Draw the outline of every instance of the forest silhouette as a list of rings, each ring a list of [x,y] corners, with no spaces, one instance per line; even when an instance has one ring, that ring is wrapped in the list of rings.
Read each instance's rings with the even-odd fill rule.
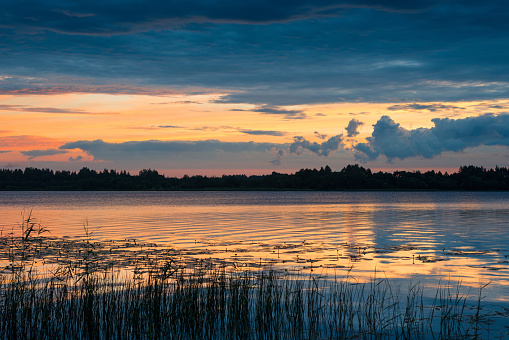
[[[275,172],[265,175],[224,175],[220,177],[210,177],[198,175],[192,176],[185,175],[181,178],[167,177],[152,169],[142,169],[136,176],[124,171],[109,170],[97,171],[85,167],[78,171],[58,171],[28,167],[24,170],[18,169],[0,169],[0,190],[29,190],[96,191],[105,190],[109,191],[124,190],[509,190],[509,168],[497,166],[494,170],[472,165],[460,167],[458,171],[450,174],[432,170],[427,172],[415,171],[374,172],[355,163],[354,165],[348,165],[339,171],[333,171],[328,165],[319,169],[302,169],[293,174],[286,174]]]

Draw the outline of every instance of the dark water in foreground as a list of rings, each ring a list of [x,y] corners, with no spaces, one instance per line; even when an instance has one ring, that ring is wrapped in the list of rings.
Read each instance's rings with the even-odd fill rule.
[[[292,267],[320,274],[352,275],[361,279],[368,279],[375,271],[392,279],[420,281],[424,286],[446,280],[461,281],[463,286],[474,288],[491,280],[490,293],[486,301],[509,302],[509,193],[482,192],[194,192],[0,192],[0,229],[5,236],[22,220],[21,212],[32,210],[32,215],[56,237],[84,235],[84,225],[93,232],[92,237],[100,241],[131,239],[181,249],[184,257],[214,257],[241,262],[269,262],[276,266]]]

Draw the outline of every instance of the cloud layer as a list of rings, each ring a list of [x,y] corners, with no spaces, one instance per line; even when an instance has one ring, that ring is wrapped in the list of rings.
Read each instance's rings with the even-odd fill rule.
[[[381,11],[415,12],[430,6],[434,1],[415,0],[410,2],[382,0],[382,1],[369,0],[347,1],[317,0],[277,1],[262,0],[256,1],[245,1],[225,0],[211,1],[189,0],[185,1],[169,0],[165,1],[155,0],[142,2],[136,1],[123,1],[121,6],[115,1],[94,2],[77,0],[71,2],[50,0],[48,1],[29,1],[7,2],[2,5],[4,9],[0,17],[3,26],[25,31],[47,30],[72,35],[113,35],[164,29],[172,29],[186,24],[217,23],[259,24],[280,23],[298,20],[336,16],[342,15],[344,10],[350,8],[370,8]]]
[[[95,160],[105,160],[109,161],[124,160],[127,158],[134,158],[141,161],[145,159],[152,159],[155,157],[165,157],[169,160],[177,156],[186,158],[191,157],[197,159],[199,155],[210,158],[214,158],[214,155],[219,152],[237,153],[248,152],[270,152],[272,149],[284,147],[284,144],[268,143],[242,142],[222,142],[217,140],[195,141],[161,141],[157,140],[141,141],[134,141],[119,143],[109,143],[101,140],[88,141],[84,140],[63,144],[59,149],[63,150],[80,149],[93,156]]]
[[[347,137],[354,137],[358,135],[359,134],[358,129],[360,126],[364,125],[364,123],[356,119],[351,119],[353,120],[350,120],[346,128],[345,128],[347,132]]]
[[[342,141],[343,141],[343,135],[340,134],[332,137],[325,141],[321,143],[311,142],[301,136],[294,137],[294,141],[289,148],[289,152],[295,154],[300,154],[302,150],[308,150],[314,153],[319,156],[323,156],[327,157],[331,152],[339,149]]]
[[[464,109],[457,106],[441,104],[422,104],[414,103],[412,104],[401,104],[393,105],[387,108],[387,109],[392,111],[405,110],[426,110],[432,112],[434,112],[442,110],[460,110]]]
[[[367,138],[368,143],[360,143],[355,146],[357,153],[357,158],[362,161],[375,160],[381,155],[385,156],[390,162],[394,159],[405,159],[411,157],[421,157],[430,159],[447,151],[459,152],[469,147],[475,147],[483,145],[492,146],[496,145],[503,146],[509,146],[509,114],[486,114],[480,116],[461,119],[437,118],[431,119],[435,126],[431,128],[421,128],[409,130],[402,127],[388,116],[384,116],[375,124],[372,136]]]
[[[29,157],[29,160],[31,160],[38,157],[46,156],[50,156],[67,153],[67,151],[65,150],[51,149],[46,149],[44,150],[39,150],[21,151],[21,155],[22,154]]]
[[[85,140],[67,143],[59,147],[59,153],[64,153],[70,150],[79,149],[92,156],[95,162],[105,161],[110,162],[124,163],[134,160],[138,162],[149,162],[159,161],[167,162],[171,168],[172,162],[184,163],[189,162],[219,162],[226,158],[230,161],[241,160],[245,162],[248,158],[251,162],[268,163],[277,166],[281,165],[284,157],[292,155],[297,156],[303,154],[303,151],[308,151],[308,155],[314,155],[326,157],[342,147],[342,135],[336,135],[321,143],[311,142],[302,137],[295,137],[293,143],[267,143],[245,142],[224,142],[216,140],[192,141],[162,141],[158,140],[140,141],[134,141],[119,143],[111,143],[100,140],[89,141]],[[34,157],[42,156],[40,149],[23,153]],[[70,161],[80,161],[84,157],[78,156],[80,158],[71,158]],[[266,134],[271,131],[262,131],[258,133]],[[47,150],[46,152],[53,152],[56,150]]]
[[[93,112],[87,111],[80,109],[70,109],[47,107],[35,107],[23,105],[0,105],[0,111],[7,111],[30,112],[44,113],[59,114],[65,114],[94,115],[115,114],[119,113],[107,113]]]
[[[278,136],[283,136],[287,133],[281,131],[267,130],[257,130],[243,129],[239,129],[239,132],[250,135],[259,135]]]
[[[231,0],[207,1],[124,1],[121,6],[115,0],[98,1],[6,1],[0,14],[0,26],[2,62],[0,66],[0,94],[48,94],[74,92],[164,95],[171,92],[219,89],[224,95],[218,102],[256,104],[260,113],[279,115],[286,118],[306,118],[302,112],[285,111],[279,106],[344,101],[395,102],[448,101],[508,98],[509,49],[507,39],[509,8],[504,1],[477,2],[458,0],[443,1],[307,0],[291,1],[235,1]],[[427,107],[431,111],[443,108]]]

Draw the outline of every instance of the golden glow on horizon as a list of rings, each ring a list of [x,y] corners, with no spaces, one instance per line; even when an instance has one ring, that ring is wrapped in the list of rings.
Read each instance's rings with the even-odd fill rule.
[[[412,103],[345,103],[289,106],[276,109],[299,111],[306,115],[307,119],[295,119],[291,115],[254,112],[258,107],[253,105],[217,103],[213,101],[221,97],[221,92],[211,94],[189,95],[181,94],[162,96],[90,94],[26,95],[0,95],[2,124],[0,135],[0,151],[21,151],[57,148],[65,142],[100,139],[112,143],[151,140],[177,141],[216,140],[227,142],[258,142],[291,143],[294,136],[302,136],[308,140],[319,142],[324,141],[315,135],[315,131],[329,138],[338,134],[344,134],[346,147],[350,147],[353,142],[363,142],[371,133],[374,125],[382,115],[388,115],[406,129],[434,126],[430,119],[450,117],[454,119],[480,115],[489,112],[503,112],[503,108],[509,101],[438,103],[418,103],[418,105],[427,105],[430,109],[412,109]],[[354,118],[364,123],[359,129],[359,135],[352,139],[346,139],[345,126]],[[14,152],[0,154],[3,161],[26,158]],[[63,155],[43,156],[48,160],[64,162],[74,153]]]

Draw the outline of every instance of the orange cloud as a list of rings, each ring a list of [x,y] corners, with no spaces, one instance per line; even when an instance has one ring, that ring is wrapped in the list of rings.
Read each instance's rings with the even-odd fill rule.
[[[36,107],[21,105],[0,105],[0,111],[8,111],[31,112],[59,114],[78,114],[91,115],[114,114],[118,114],[118,112],[91,112],[81,109],[53,108],[55,107]]]

